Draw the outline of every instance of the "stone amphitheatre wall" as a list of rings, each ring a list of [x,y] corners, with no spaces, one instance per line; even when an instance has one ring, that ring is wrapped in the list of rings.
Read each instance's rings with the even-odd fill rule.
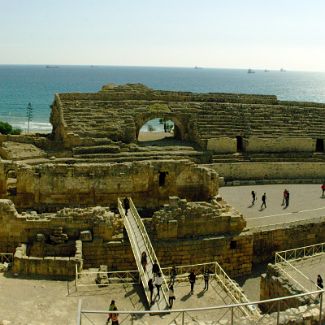
[[[266,180],[269,182],[273,180],[296,180],[297,182],[318,180],[318,182],[322,182],[325,178],[325,162],[310,162],[306,161],[304,162],[300,161],[294,162],[251,162],[225,163],[218,163],[210,164],[209,167],[213,168],[220,176],[224,178],[226,182],[234,181],[241,182],[250,181],[256,183]]]
[[[37,166],[17,165],[16,172],[16,193],[10,197],[19,209],[26,208],[43,209],[70,206],[92,206],[96,205],[107,206],[116,206],[118,196],[132,196],[137,207],[153,208],[161,205],[168,201],[169,195],[174,195],[194,201],[207,200],[218,193],[218,176],[214,171],[206,167],[201,167],[189,161],[183,160],[175,161],[167,160],[165,161],[154,161],[112,164],[46,164]],[[7,197],[6,184],[6,170],[13,165],[9,162],[1,165],[0,180],[0,187],[3,199]]]
[[[54,138],[68,148],[79,146],[88,145],[93,142],[108,139],[129,143],[136,141],[140,129],[145,122],[153,118],[165,118],[174,121],[177,138],[196,143],[205,149],[218,153],[236,152],[238,137],[242,138],[242,149],[248,152],[315,152],[317,139],[325,142],[325,131],[323,127],[323,122],[325,118],[325,104],[296,102],[281,102],[274,96],[226,94],[199,94],[180,92],[172,92],[153,90],[141,85],[131,85],[117,86],[111,85],[103,88],[102,92],[91,94],[62,94],[56,95],[52,108],[51,120]]]

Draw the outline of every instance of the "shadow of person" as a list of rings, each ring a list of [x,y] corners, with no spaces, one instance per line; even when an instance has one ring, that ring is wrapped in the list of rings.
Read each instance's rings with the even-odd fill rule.
[[[189,299],[191,296],[191,292],[189,292],[189,293],[185,295],[179,300],[184,301],[185,301]]]
[[[204,290],[203,288],[202,291],[197,294],[198,299],[199,298],[203,297],[206,292],[205,288]]]

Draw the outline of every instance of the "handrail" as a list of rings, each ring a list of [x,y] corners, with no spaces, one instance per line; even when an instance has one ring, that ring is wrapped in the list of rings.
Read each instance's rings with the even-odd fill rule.
[[[168,305],[168,300],[167,296],[168,292],[168,285],[166,281],[165,277],[160,266],[159,262],[152,245],[145,227],[139,214],[133,202],[131,197],[128,197],[130,205],[130,209],[140,230],[143,239],[147,249],[149,253],[149,257],[151,261],[152,265],[155,259],[159,267],[163,281],[161,288],[166,304]],[[139,258],[140,262],[141,258]]]
[[[226,309],[230,309],[232,310],[241,306],[246,306],[273,303],[277,302],[278,304],[282,301],[316,294],[320,296],[319,311],[320,309],[319,318],[319,324],[321,325],[322,313],[323,298],[324,290],[319,290],[311,292],[299,294],[291,296],[287,296],[275,298],[268,299],[259,301],[248,302],[237,304],[223,305],[219,306],[203,307],[198,308],[178,309],[172,309],[168,311],[165,311],[165,313],[172,313],[199,312],[215,310]],[[118,310],[119,314],[143,315],[150,313],[152,315],[158,314],[162,314],[164,311],[152,311],[148,310],[140,311],[126,311]],[[106,314],[109,312],[106,310],[82,310],[80,305],[80,314],[84,313],[85,314]],[[279,307],[277,311],[278,316],[279,316],[280,310]],[[279,324],[279,318],[277,316],[277,324]],[[77,321],[77,325],[80,325],[81,323]]]
[[[308,256],[308,257],[325,252],[325,242],[317,244],[305,246],[293,249],[276,252],[275,259],[275,263],[277,263],[277,257],[280,256],[286,260],[292,259],[299,259]],[[308,252],[309,249],[312,249],[312,254],[310,255],[306,255],[306,251]],[[303,256],[300,256],[297,258],[297,252],[302,252],[304,253]],[[315,248],[316,248],[319,247],[321,248],[321,251],[317,251],[315,254]],[[292,255],[293,253],[294,258],[290,258]]]
[[[300,283],[291,276],[290,275],[285,269],[278,265],[285,263],[290,267],[296,272],[302,276],[306,280],[311,283],[312,287],[315,286],[318,288],[317,284],[316,284],[304,274],[289,262],[284,258],[280,255],[278,255],[278,259],[282,260],[282,262],[277,262],[276,265],[277,265],[281,268],[283,272],[295,282],[304,290],[307,292],[309,292],[309,290],[307,289]]]
[[[133,253],[135,255],[135,260],[139,271],[140,279],[142,283],[147,301],[150,302],[150,298],[149,293],[145,288],[146,288],[148,284],[144,282],[144,271],[141,264],[141,258],[139,254],[138,255],[137,250],[133,251]],[[118,198],[118,208],[119,212],[123,219],[125,227],[126,227],[129,233],[132,233],[132,228],[127,217],[126,217],[124,209],[122,205],[120,198]],[[137,244],[134,239],[133,236],[129,236],[129,239],[132,247],[137,247]]]

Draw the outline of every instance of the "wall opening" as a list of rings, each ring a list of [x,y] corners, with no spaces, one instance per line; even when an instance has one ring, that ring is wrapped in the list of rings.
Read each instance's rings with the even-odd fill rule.
[[[166,177],[168,174],[168,172],[159,172],[159,185],[160,187],[165,186],[166,181]]]
[[[150,120],[143,125],[140,129],[138,137],[138,141],[142,142],[149,141],[156,141],[172,139],[177,138],[179,132],[177,132],[177,128],[172,120],[163,118],[156,118]]]
[[[233,240],[230,242],[230,249],[236,249],[237,247],[237,241]]]
[[[237,144],[237,152],[242,152],[243,150],[243,140],[242,136],[236,136]]]
[[[324,140],[322,139],[316,139],[316,152],[324,152]]]

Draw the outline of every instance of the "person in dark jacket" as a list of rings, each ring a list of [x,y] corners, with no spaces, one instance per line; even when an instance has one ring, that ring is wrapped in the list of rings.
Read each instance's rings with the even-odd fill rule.
[[[188,278],[191,286],[191,294],[195,293],[194,292],[194,285],[196,281],[196,276],[193,270],[192,269],[191,273],[190,273]]]

